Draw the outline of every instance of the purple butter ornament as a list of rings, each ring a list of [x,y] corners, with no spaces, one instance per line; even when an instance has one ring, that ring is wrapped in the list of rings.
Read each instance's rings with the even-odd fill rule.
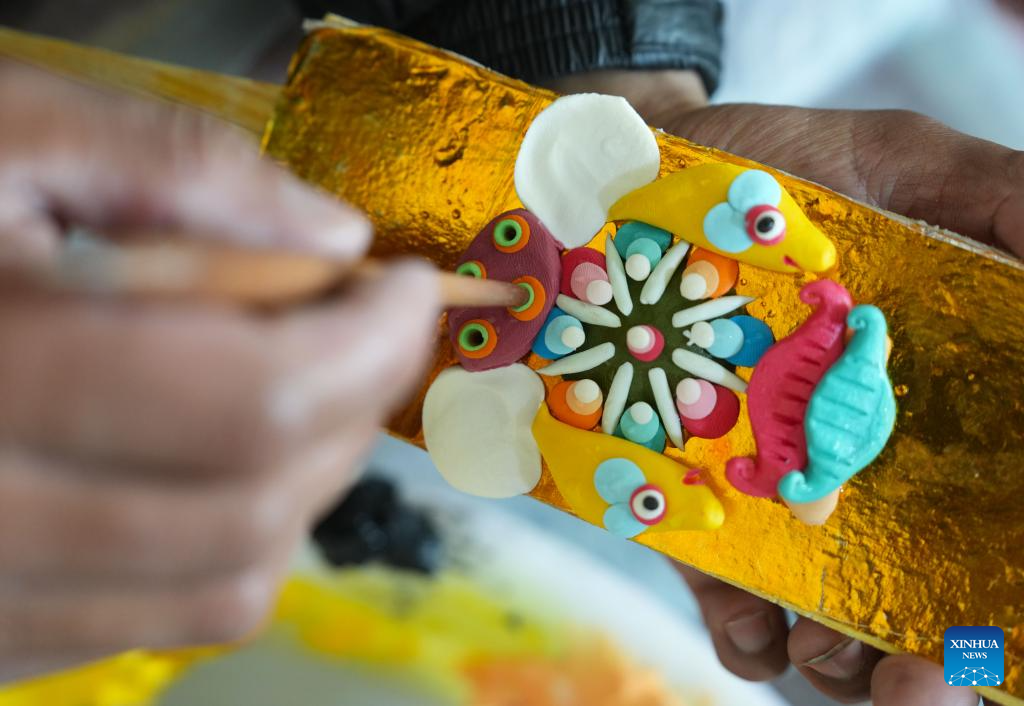
[[[527,355],[534,340],[541,330],[558,294],[561,272],[561,248],[539,220],[525,209],[516,209],[500,214],[488,223],[472,241],[460,260],[457,270],[460,274],[518,283],[530,292],[527,301],[519,308],[454,308],[448,311],[449,336],[461,365],[469,371],[483,371],[512,364]]]

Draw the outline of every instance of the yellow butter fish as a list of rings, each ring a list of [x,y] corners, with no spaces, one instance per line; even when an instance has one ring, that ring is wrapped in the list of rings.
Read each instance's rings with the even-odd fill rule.
[[[674,233],[684,240],[747,264],[782,272],[825,272],[835,265],[837,256],[834,244],[812,224],[793,199],[769,172],[726,164],[704,164],[687,168],[661,178],[624,196],[610,208],[610,219],[617,221],[640,221]]]
[[[545,404],[541,406],[533,424],[533,435],[561,494],[579,517],[622,537],[633,537],[645,531],[656,532],[679,530],[714,530],[724,522],[724,509],[711,490],[672,459],[639,445],[611,435],[578,429],[553,419]]]

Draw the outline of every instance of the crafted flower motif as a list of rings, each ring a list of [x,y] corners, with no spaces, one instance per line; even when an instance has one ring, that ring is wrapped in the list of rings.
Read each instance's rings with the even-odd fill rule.
[[[603,404],[600,429],[660,452],[664,450],[666,437],[681,449],[687,435],[713,438],[725,435],[737,420],[740,406],[736,393],[746,391],[746,382],[735,374],[735,366],[753,366],[774,340],[766,324],[741,312],[752,298],[730,294],[739,274],[734,260],[678,242],[668,232],[637,222],[628,222],[606,238],[603,269],[599,267],[595,248],[577,248],[563,255],[562,289],[545,324],[534,343],[533,352],[554,361],[537,372],[547,376],[559,375],[576,384],[556,387],[547,398],[554,417],[579,428],[593,417],[594,389],[600,390]],[[604,292],[598,284],[608,282],[612,297],[601,306]]]
[[[770,394],[780,364],[783,379],[793,366],[785,362],[801,345],[784,345],[760,363],[775,340],[768,325],[744,312],[752,298],[735,294],[739,262],[779,272],[825,272],[836,264],[836,248],[769,173],[728,163],[696,165],[659,178],[657,139],[627,103],[601,96],[572,96],[556,100],[535,119],[522,142],[515,169],[516,191],[526,207],[500,214],[479,233],[464,254],[457,271],[468,276],[514,282],[529,294],[522,306],[506,309],[455,308],[447,313],[451,339],[460,367],[437,378],[424,400],[424,440],[440,470],[452,484],[492,498],[516,494],[538,479],[543,458],[562,497],[578,516],[628,538],[646,531],[707,530],[721,526],[725,509],[697,471],[688,471],[663,453],[668,442],[682,450],[688,437],[719,438],[736,425],[747,384],[735,368],[756,366],[747,406],[761,453],[754,459],[732,459],[726,476],[743,492],[771,496],[779,475],[796,469],[772,449],[776,441],[790,452],[804,441],[798,434],[765,435],[782,423],[791,433],[804,425],[804,408],[812,403],[811,388]],[[836,434],[828,411],[815,418],[813,441],[824,450],[792,485],[803,479],[814,497],[849,477],[849,470],[820,462],[831,446],[857,447],[867,460],[880,450],[891,424],[866,429],[851,422]],[[855,378],[871,367],[879,394],[858,396],[851,416],[885,396],[884,362],[856,360],[839,372]],[[535,372],[557,380],[545,387],[521,360],[530,352],[550,362]],[[829,403],[849,398],[847,379],[837,375]],[[604,221],[604,247],[581,247]],[[837,356],[798,356],[802,366],[821,359],[822,369]],[[800,413],[782,417],[776,405],[798,407]]]

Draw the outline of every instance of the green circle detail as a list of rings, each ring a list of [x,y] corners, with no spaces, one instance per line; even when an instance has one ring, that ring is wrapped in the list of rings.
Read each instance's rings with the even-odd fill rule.
[[[459,346],[464,350],[472,352],[481,349],[488,344],[489,334],[486,328],[479,324],[471,323],[463,327],[460,331],[458,338]]]
[[[518,312],[523,312],[529,309],[533,304],[535,300],[535,293],[532,285],[527,282],[518,282],[517,285],[527,291],[528,296],[525,302],[519,306],[513,308],[513,311]]]
[[[458,266],[456,270],[456,274],[476,278],[482,278],[483,274],[482,270],[476,262],[467,262]]]
[[[518,222],[512,219],[504,219],[495,226],[494,233],[494,240],[497,245],[501,247],[511,247],[518,243],[522,237],[522,227]]]

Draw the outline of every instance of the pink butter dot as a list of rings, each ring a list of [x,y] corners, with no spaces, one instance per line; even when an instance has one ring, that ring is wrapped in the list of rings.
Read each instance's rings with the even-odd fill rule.
[[[643,362],[650,362],[658,358],[664,349],[665,342],[663,334],[656,328],[648,325],[640,325],[630,328],[627,334],[627,348],[634,357]]]
[[[576,266],[571,275],[570,286],[572,292],[579,300],[598,305],[607,304],[611,299],[611,287],[592,287],[591,284],[596,281],[608,282],[608,276],[602,268],[592,262],[583,262]],[[604,298],[604,289],[607,289],[607,299]]]
[[[677,408],[682,418],[697,420],[706,418],[715,408],[717,401],[717,392],[711,383],[705,380],[699,380],[691,378],[682,381],[677,388]]]

